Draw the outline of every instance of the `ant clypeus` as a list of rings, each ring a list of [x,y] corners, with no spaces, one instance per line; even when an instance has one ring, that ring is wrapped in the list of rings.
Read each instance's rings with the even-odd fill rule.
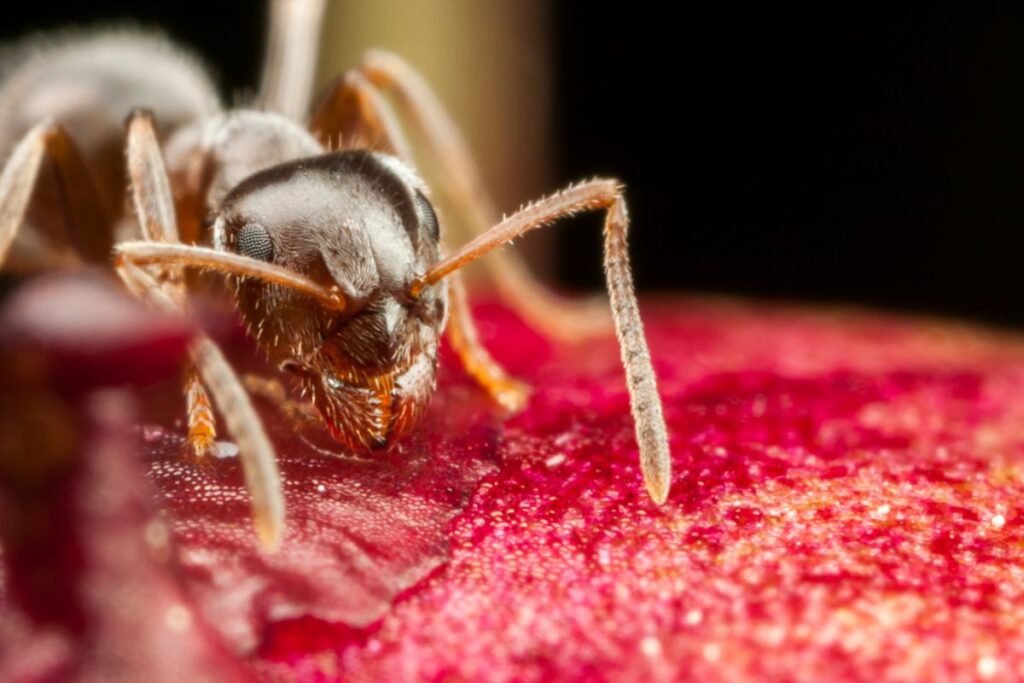
[[[207,77],[191,60],[158,38],[134,32],[69,35],[29,45],[0,87],[0,146],[10,154],[0,178],[0,262],[24,268],[109,260],[113,248],[115,269],[131,291],[157,305],[178,309],[186,305],[184,269],[217,272],[233,281],[237,308],[257,344],[275,365],[294,377],[308,403],[290,403],[275,380],[247,378],[248,390],[275,399],[292,413],[322,424],[337,441],[358,451],[385,446],[410,431],[434,390],[439,338],[445,330],[468,373],[502,406],[515,411],[525,402],[528,388],[508,376],[479,343],[457,270],[535,228],[580,211],[604,210],[604,262],[615,327],[620,342],[647,491],[658,504],[666,499],[670,482],[670,457],[661,405],[634,294],[626,246],[627,213],[619,182],[602,178],[583,182],[539,200],[499,222],[459,133],[422,78],[395,56],[374,51],[330,87],[310,114],[308,130],[293,121],[307,111],[323,0],[274,0],[270,44],[258,109],[221,110]],[[239,447],[258,534],[267,546],[276,546],[283,530],[283,502],[273,449],[243,385],[213,341],[201,334],[191,346],[185,383],[189,448],[200,458],[215,447],[214,403]],[[500,293],[528,320],[550,334],[574,337],[604,329],[605,313],[558,300],[537,284],[510,253],[489,258]],[[446,255],[442,247],[438,219],[396,120],[405,117],[439,174],[438,192],[452,211],[478,231],[476,239]],[[126,217],[125,173],[137,224]],[[128,114],[127,143],[121,122]]]

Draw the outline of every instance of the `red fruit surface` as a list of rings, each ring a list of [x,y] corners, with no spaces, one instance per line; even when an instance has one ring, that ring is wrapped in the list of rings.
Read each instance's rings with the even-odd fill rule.
[[[246,681],[251,675],[221,638],[198,618],[193,601],[177,577],[168,527],[155,508],[156,492],[145,476],[135,436],[138,420],[129,392],[112,387],[164,375],[175,366],[195,329],[179,317],[154,314],[96,274],[40,278],[24,286],[0,304],[0,536],[3,547],[3,589],[0,600],[0,679],[6,683],[180,681]]]
[[[202,468],[179,459],[181,404],[172,385],[154,400],[139,435],[175,533],[175,575],[200,614],[259,681],[662,681],[1020,680],[1024,675],[1024,346],[1019,338],[949,323],[845,311],[831,312],[679,299],[646,302],[644,315],[672,441],[674,476],[670,500],[659,509],[644,494],[617,347],[612,337],[573,348],[552,345],[496,305],[479,307],[481,335],[497,357],[537,389],[524,413],[505,419],[444,355],[439,390],[427,418],[411,438],[367,464],[315,453],[267,408],[286,483],[288,530],[278,555],[265,555],[257,547],[235,458],[226,457]]]
[[[555,348],[497,306],[480,309],[482,334],[498,358],[537,388],[526,411],[503,422],[446,356],[436,402],[424,426],[399,449],[370,464],[334,461],[298,446],[282,447],[282,466],[288,485],[289,534],[277,557],[257,552],[237,483],[212,485],[202,473],[187,474],[164,447],[152,468],[175,519],[190,585],[208,615],[269,680],[413,680],[1009,680],[1024,676],[1024,541],[1021,512],[1024,393],[1024,346],[1015,340],[955,325],[850,313],[830,314],[675,300],[647,306],[645,316],[672,439],[674,479],[669,503],[658,509],[643,493],[617,347],[611,338],[577,348]]]

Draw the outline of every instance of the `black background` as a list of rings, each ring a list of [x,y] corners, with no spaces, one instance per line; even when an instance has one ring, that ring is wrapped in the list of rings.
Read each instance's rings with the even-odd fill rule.
[[[634,225],[633,244],[638,283],[642,289],[686,289],[804,300],[854,302],[1024,325],[1024,241],[1020,236],[1024,221],[1024,10],[1019,4],[874,10],[836,5],[760,10],[722,5],[712,10],[624,3],[601,8],[592,3],[552,3],[555,64],[557,177],[564,182],[603,173],[626,181]],[[245,3],[187,2],[153,3],[98,1],[57,10],[48,2],[5,7],[0,39],[55,25],[125,17],[162,26],[214,63],[226,94],[256,85],[265,17]],[[569,287],[599,287],[600,265],[596,224],[583,218],[560,230],[560,276]]]

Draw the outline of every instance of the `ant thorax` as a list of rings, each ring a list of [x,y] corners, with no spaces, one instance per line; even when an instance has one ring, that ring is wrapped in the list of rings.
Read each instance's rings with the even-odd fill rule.
[[[300,391],[315,404],[333,436],[344,444],[362,449],[386,446],[409,430],[426,406],[435,386],[438,345],[446,314],[446,288],[434,286],[412,298],[408,293],[412,280],[439,259],[437,219],[415,174],[395,158],[362,150],[294,157],[293,153],[309,152],[307,134],[289,135],[291,126],[273,115],[246,113],[245,136],[234,136],[228,118],[204,155],[214,172],[208,174],[206,200],[212,213],[215,248],[285,267],[327,287],[338,287],[347,302],[344,312],[329,311],[314,300],[283,287],[248,279],[234,280],[237,307],[249,332],[271,362],[296,376]],[[243,167],[251,159],[259,159],[261,168],[254,173]],[[222,189],[238,177],[244,178],[224,194]],[[261,141],[262,155],[249,152]],[[280,163],[266,167],[267,157]],[[264,120],[262,131],[252,124]]]

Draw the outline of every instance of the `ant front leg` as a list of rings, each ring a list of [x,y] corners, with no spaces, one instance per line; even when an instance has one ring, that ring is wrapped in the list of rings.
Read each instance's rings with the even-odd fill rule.
[[[660,504],[666,500],[671,482],[671,459],[662,406],[635,295],[627,248],[628,214],[619,183],[613,180],[592,180],[571,187],[528,206],[495,226],[440,262],[414,281],[409,293],[415,297],[426,287],[437,283],[469,263],[530,231],[550,224],[559,218],[590,210],[603,210],[606,214],[604,228],[604,266],[612,313],[626,376],[644,480],[651,499]]]
[[[47,231],[49,239],[41,239],[39,235],[25,235],[22,241],[27,260],[42,266],[65,266],[80,263],[82,259],[99,262],[108,258],[110,247],[111,221],[100,201],[91,176],[77,147],[64,129],[58,124],[48,121],[37,125],[27,132],[15,147],[0,175],[0,266],[4,262],[36,199],[39,226]],[[52,184],[45,202],[38,202],[40,177],[47,161],[54,171],[46,176]]]
[[[199,334],[190,347],[190,359],[202,380],[210,389],[217,407],[224,418],[229,432],[237,443],[247,490],[250,494],[255,528],[262,544],[269,550],[276,550],[284,531],[284,504],[280,478],[273,449],[256,412],[238,377],[217,345],[205,335]],[[160,309],[180,314],[181,307],[158,281],[141,268],[124,259],[118,259],[115,267],[119,276],[131,292]]]
[[[188,370],[187,395],[189,402],[190,444],[194,451],[203,449],[205,444],[213,439],[213,416],[204,386],[209,389],[215,405],[223,417],[229,433],[238,444],[246,485],[252,499],[252,510],[257,533],[265,548],[275,549],[284,532],[284,505],[281,480],[274,451],[256,412],[238,377],[215,342],[201,334],[190,345],[190,362],[193,369]],[[134,112],[129,121],[127,159],[133,204],[143,233],[158,242],[134,243],[145,246],[186,249],[185,245],[175,244],[178,233],[169,182],[151,117],[147,112]],[[171,269],[171,277],[158,281],[119,246],[114,266],[129,290],[158,307],[179,313],[185,305],[184,287],[176,269]]]
[[[436,169],[436,183],[439,194],[461,223],[477,236],[498,221],[499,214],[483,182],[478,168],[459,130],[425,80],[406,62],[387,52],[373,51],[366,54],[358,70],[359,80],[348,74],[327,93],[312,120],[313,130],[323,136],[359,127],[353,121],[362,118],[364,128],[371,131],[387,129],[376,122],[389,122],[396,119],[383,95],[390,95],[398,111],[402,113]],[[531,274],[523,261],[513,253],[498,253],[486,263],[489,273],[501,297],[535,327],[550,336],[567,341],[577,341],[606,333],[610,327],[607,309],[602,300],[568,301],[552,293]],[[322,113],[333,106],[334,118],[324,117]],[[408,158],[407,146],[399,152]]]

